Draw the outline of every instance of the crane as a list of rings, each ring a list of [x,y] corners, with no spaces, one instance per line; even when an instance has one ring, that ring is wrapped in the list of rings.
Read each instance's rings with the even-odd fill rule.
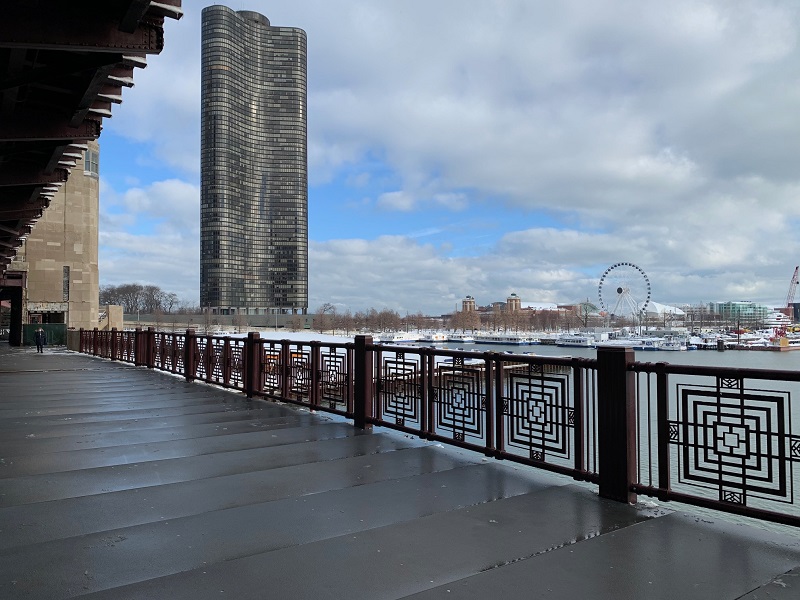
[[[791,308],[794,301],[795,294],[798,283],[798,273],[800,269],[800,266],[796,266],[794,272],[793,276],[790,283],[789,289],[785,306],[788,308]]]

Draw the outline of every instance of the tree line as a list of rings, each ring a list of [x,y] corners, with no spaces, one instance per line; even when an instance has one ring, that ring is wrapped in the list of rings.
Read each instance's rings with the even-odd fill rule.
[[[129,283],[118,285],[108,285],[100,286],[99,295],[100,306],[109,305],[119,305],[123,307],[124,312],[130,314],[138,312],[147,314],[179,312],[196,312],[196,307],[188,307],[178,299],[177,294],[165,291],[155,285],[143,285],[135,283]]]

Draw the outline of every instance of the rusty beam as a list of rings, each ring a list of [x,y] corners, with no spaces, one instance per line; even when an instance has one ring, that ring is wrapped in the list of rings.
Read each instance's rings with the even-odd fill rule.
[[[151,4],[151,0],[130,0],[129,4],[125,12],[120,21],[119,26],[120,31],[128,33],[134,33],[147,12]]]
[[[14,119],[0,122],[0,141],[29,141],[50,140],[67,142],[93,140],[99,137],[101,129],[100,120],[85,120],[76,127],[70,127],[66,118],[50,113],[45,114],[17,111]]]
[[[50,0],[37,3],[13,3],[2,8],[3,17],[0,21],[0,47],[15,48],[36,48],[42,50],[109,52],[130,51],[157,54],[163,50],[163,18],[155,18],[139,23],[133,32],[126,32],[119,29],[120,21],[101,11],[88,11],[76,10],[74,4],[57,0]]]
[[[67,60],[19,72],[0,81],[0,90],[11,89],[26,85],[56,81],[60,81],[80,73],[113,66],[123,62],[123,54],[116,52],[91,53],[87,52],[75,52]],[[25,50],[14,50],[14,52],[20,52],[24,54]]]
[[[0,203],[0,219],[7,220],[15,219],[29,221],[32,225],[35,220],[40,218],[43,213],[44,208],[20,208],[18,207],[10,209],[5,209]]]
[[[19,236],[23,235],[24,227],[18,226],[16,229],[0,224],[0,231],[7,233],[12,235]]]
[[[0,163],[0,187],[34,184],[46,184],[63,182],[67,180],[68,172],[66,169],[56,168],[47,174],[40,166],[34,164],[14,162],[9,162],[5,163]]]

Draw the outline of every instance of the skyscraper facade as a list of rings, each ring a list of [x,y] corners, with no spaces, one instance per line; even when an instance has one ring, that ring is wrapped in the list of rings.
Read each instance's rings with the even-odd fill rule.
[[[201,306],[215,314],[306,313],[308,304],[308,228],[306,78],[307,69],[306,36],[302,29],[272,26],[266,17],[253,11],[237,11],[217,5],[205,8],[202,13],[201,176]]]

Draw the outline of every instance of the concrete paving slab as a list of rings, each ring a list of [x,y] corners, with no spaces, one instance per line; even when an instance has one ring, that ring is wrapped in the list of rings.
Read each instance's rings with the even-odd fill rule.
[[[295,423],[287,422],[272,426],[264,419],[237,423],[193,425],[147,429],[132,429],[127,431],[74,435],[40,439],[32,436],[24,441],[32,453],[42,453],[63,452],[80,449],[110,447],[114,446],[206,437],[239,433],[256,430],[274,430],[293,427]],[[13,457],[23,453],[19,448],[19,442],[0,440],[0,457]],[[347,427],[343,424],[328,422],[317,422],[307,426],[312,430],[319,427]]]
[[[270,428],[243,433],[142,444],[133,444],[64,452],[48,453],[25,456],[0,457],[0,478],[70,471],[98,467],[203,455],[302,443],[312,440],[322,440],[352,437],[362,433],[346,427],[316,427],[312,428]],[[329,422],[323,418],[318,424]]]
[[[514,594],[525,589],[525,598],[591,598],[629,600],[645,598],[649,600],[724,600],[739,599],[800,563],[800,542],[796,536],[779,536],[756,529],[723,521],[711,522],[695,516],[674,513],[669,515],[536,556],[520,562],[497,568],[408,597],[417,600],[453,599],[481,599]],[[794,586],[792,598],[798,598],[800,589]]]
[[[0,479],[0,507],[5,507],[34,502],[44,502],[53,500],[164,484],[174,482],[164,480],[158,469],[159,463],[137,463],[123,467],[111,467]],[[306,440],[313,439],[318,430],[338,429],[341,435],[348,436],[347,425],[336,423],[319,423],[307,425],[299,429]],[[202,477],[202,472],[191,472],[187,469],[182,480],[190,480],[196,477]],[[321,437],[331,437],[336,434],[323,431]],[[275,436],[280,429],[271,429]],[[221,430],[218,435],[226,435]],[[184,432],[185,437],[193,437]],[[142,471],[142,476],[138,475],[137,471]],[[139,464],[145,465],[140,469]]]
[[[402,446],[383,438],[371,445],[366,442],[356,450],[340,441],[339,445],[325,444],[302,444],[267,446],[257,449],[207,454],[198,456],[79,469],[63,472],[10,478],[0,481],[0,505],[7,506],[137,488],[272,469],[302,463],[307,463],[378,453],[382,446],[396,450]],[[305,425],[302,430],[306,433],[319,425]]]
[[[256,554],[398,523],[467,506],[547,488],[509,470],[499,473],[483,464],[350,488],[198,515],[17,548],[0,553],[0,581],[16,581],[15,589],[36,589],[36,597],[53,599],[66,597],[65,591],[85,584],[83,573],[89,571],[92,577],[89,589],[109,588],[148,580]]]
[[[435,447],[407,449],[391,453],[383,461],[371,455],[313,464],[308,464],[206,479],[83,496],[50,502],[35,503],[0,509],[0,522],[14,540],[26,539],[33,541],[52,539],[56,530],[61,535],[76,535],[75,531],[101,531],[166,520],[252,504],[302,496],[457,468],[473,463],[441,454]],[[361,444],[360,435],[355,442]]]
[[[190,571],[87,595],[87,598],[112,598],[123,600],[150,598],[195,599],[230,597],[240,599],[265,598],[265,590],[281,590],[278,596],[296,599],[339,598],[358,599],[398,598],[525,558],[529,556],[628,526],[648,517],[627,506],[601,500],[573,486],[563,486],[429,516],[406,522],[206,566]],[[298,576],[299,565],[314,565],[305,575]]]
[[[43,422],[37,418],[32,418],[23,423],[18,421],[15,427],[7,425],[3,427],[4,420],[0,415],[0,433],[6,441],[27,439],[31,437],[42,439],[81,435],[94,435],[135,430],[171,428],[188,425],[230,424],[240,422],[263,423],[274,425],[290,423],[299,425],[315,418],[310,415],[296,411],[292,414],[283,415],[273,414],[267,411],[244,411],[224,410],[168,417],[155,416],[101,421],[95,420],[76,424],[70,420],[51,421],[51,417],[46,417],[49,421]]]

